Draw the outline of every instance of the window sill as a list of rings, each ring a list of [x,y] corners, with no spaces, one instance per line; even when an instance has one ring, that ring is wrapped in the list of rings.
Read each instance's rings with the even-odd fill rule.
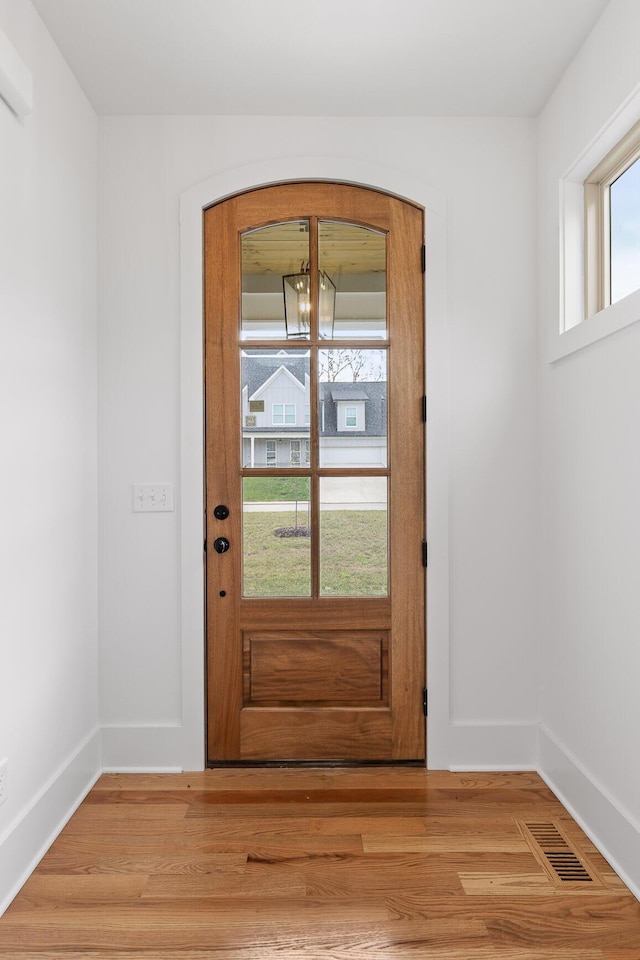
[[[616,303],[609,306],[560,334],[557,334],[550,346],[549,357],[549,362],[552,363],[635,323],[640,321],[640,289],[630,294]]]

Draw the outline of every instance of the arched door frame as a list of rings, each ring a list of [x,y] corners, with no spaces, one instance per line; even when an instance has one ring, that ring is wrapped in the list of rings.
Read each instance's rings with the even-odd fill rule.
[[[441,193],[397,168],[386,167],[355,158],[310,157],[269,160],[221,172],[183,193],[180,200],[181,278],[181,440],[179,497],[180,520],[182,716],[180,757],[183,770],[202,770],[205,762],[205,702],[203,532],[203,331],[202,213],[205,208],[235,194],[275,183],[308,180],[335,181],[363,186],[395,195],[424,207],[427,238],[427,263],[425,276],[426,326],[426,373],[428,404],[427,457],[427,529],[430,561],[427,571],[427,671],[430,696],[427,735],[427,766],[432,769],[448,768],[449,694],[449,470],[448,435],[449,360],[446,283],[446,199]]]

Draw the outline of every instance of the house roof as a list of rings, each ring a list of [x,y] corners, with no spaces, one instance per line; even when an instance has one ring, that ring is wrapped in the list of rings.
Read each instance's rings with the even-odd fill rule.
[[[386,401],[387,395],[387,385],[386,381],[364,382],[340,382],[338,386],[333,382],[319,383],[319,399],[324,405],[322,422],[325,426],[321,431],[321,436],[345,436],[344,431],[339,431],[337,424],[337,404],[341,402],[358,401],[366,401],[365,431],[349,431],[348,437],[386,436],[387,427]]]
[[[247,388],[249,397],[253,396],[267,380],[283,366],[304,388],[305,382],[305,376],[309,371],[309,357],[302,355],[300,351],[289,355],[275,350],[271,351],[262,351],[258,354],[254,355],[248,352],[243,355],[241,372],[242,388]]]
[[[318,383],[318,398],[323,404],[323,416],[321,422],[321,436],[344,436],[345,432],[338,430],[337,404],[344,402],[366,402],[365,431],[349,430],[348,437],[385,436],[387,427],[386,403],[387,385],[386,381],[365,382],[331,381]],[[277,350],[252,353],[249,349],[242,356],[242,386],[247,388],[249,399],[259,392],[262,386],[283,368],[299,383],[302,391],[305,385],[305,377],[309,371],[309,357],[298,350],[290,354]],[[301,425],[279,425],[276,430],[280,433],[301,435]],[[273,433],[274,426],[244,428],[247,434]],[[309,432],[308,424],[302,432]]]
[[[331,390],[331,397],[335,402],[346,401],[364,401],[369,399],[369,397],[365,390],[364,391],[358,383],[357,385],[359,389],[354,389],[350,390],[348,385],[344,388],[342,387]],[[350,386],[356,386],[355,384]]]

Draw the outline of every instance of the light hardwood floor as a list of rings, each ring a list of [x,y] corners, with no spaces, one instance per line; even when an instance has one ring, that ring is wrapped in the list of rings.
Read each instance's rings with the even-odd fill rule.
[[[104,775],[73,817],[0,922],[0,957],[15,960],[248,960],[366,960],[420,958],[439,960],[640,960],[640,906],[537,775],[528,773],[457,774],[410,769],[277,769],[273,768],[176,775]],[[561,881],[534,845],[524,825],[555,824],[556,848],[568,844],[591,879]]]

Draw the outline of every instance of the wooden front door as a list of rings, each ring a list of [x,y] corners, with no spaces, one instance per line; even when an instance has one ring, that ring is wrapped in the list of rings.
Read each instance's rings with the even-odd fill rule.
[[[206,556],[209,763],[287,760],[392,761],[425,759],[425,731],[421,694],[425,680],[425,582],[421,551],[424,534],[424,366],[422,249],[424,215],[415,206],[369,189],[311,181],[258,189],[214,205],[205,212]]]

